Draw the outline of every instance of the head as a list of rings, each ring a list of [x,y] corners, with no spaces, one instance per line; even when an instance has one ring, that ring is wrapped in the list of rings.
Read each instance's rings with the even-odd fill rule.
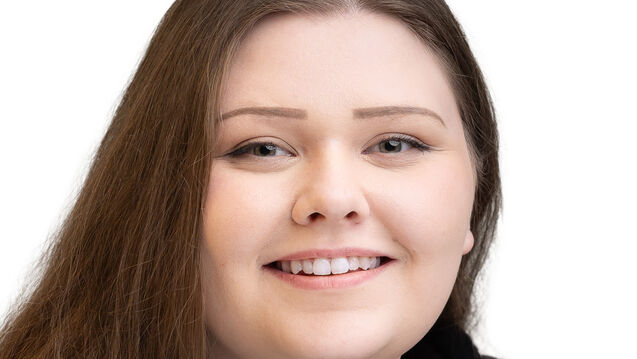
[[[488,254],[500,205],[497,131],[489,94],[460,27],[443,1],[274,1],[267,2],[207,1],[175,2],[160,24],[99,149],[78,200],[52,246],[42,278],[31,297],[57,314],[40,327],[72,328],[68,312],[83,318],[77,332],[99,338],[100,347],[115,356],[138,351],[151,358],[160,355],[194,357],[212,353],[224,357],[398,357],[419,341],[437,322],[468,329],[474,324],[474,284]],[[296,260],[375,255],[383,258],[367,279],[356,283],[322,277],[314,284],[292,285],[294,273],[283,276],[276,264],[299,252]],[[13,321],[37,321],[26,308]],[[62,283],[75,283],[58,295],[50,293]]]
[[[422,338],[438,319],[451,293],[463,255],[470,253],[475,241],[470,226],[477,172],[447,70],[434,52],[403,22],[391,15],[354,8],[328,14],[279,14],[261,19],[243,38],[225,76],[220,101],[221,119],[205,205],[202,258],[206,321],[217,341],[215,352],[222,357],[299,357],[397,358]],[[275,265],[294,253],[327,249],[336,253],[304,253],[296,260],[364,256],[367,250],[384,259],[373,278],[347,287],[321,287],[346,275],[303,278],[300,272],[281,276]],[[300,287],[287,281],[311,279],[319,288]],[[404,140],[389,140],[393,136],[406,135]],[[243,109],[257,107],[252,113]]]

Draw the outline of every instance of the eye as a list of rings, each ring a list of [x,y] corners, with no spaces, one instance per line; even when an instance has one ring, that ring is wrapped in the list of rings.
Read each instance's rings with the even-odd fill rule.
[[[410,149],[413,148],[421,152],[430,151],[431,147],[410,136],[404,135],[395,135],[384,138],[375,145],[371,147],[372,149],[377,147],[380,149],[379,153],[401,153],[406,152]],[[285,156],[289,157],[293,155],[271,142],[253,142],[245,145],[226,155],[231,158],[239,158],[247,156],[260,157],[277,157],[275,154],[283,152]]]
[[[393,135],[388,137],[381,140],[378,144],[371,147],[372,148],[379,148],[381,153],[398,153],[407,152],[410,147],[420,151],[421,152],[429,151],[432,149],[427,145],[413,137],[405,135]],[[408,148],[405,151],[400,151],[404,148]],[[407,143],[407,146],[402,145]]]
[[[231,158],[239,158],[244,157],[247,155],[251,155],[255,157],[274,157],[270,155],[276,155],[277,149],[281,150],[281,148],[275,144],[271,142],[253,142],[245,145],[226,155]],[[288,153],[290,152],[284,151]]]

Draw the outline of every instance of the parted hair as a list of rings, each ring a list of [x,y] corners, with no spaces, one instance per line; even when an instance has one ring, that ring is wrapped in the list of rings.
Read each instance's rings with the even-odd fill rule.
[[[482,74],[458,22],[444,0],[177,0],[168,10],[157,27],[135,72],[92,159],[89,170],[65,218],[47,239],[47,245],[24,288],[12,304],[0,327],[0,358],[207,358],[211,335],[204,322],[200,262],[203,213],[211,166],[211,154],[218,138],[221,86],[232,59],[245,34],[263,17],[280,13],[326,16],[354,11],[367,11],[386,14],[399,19],[431,49],[443,65],[454,93],[477,178],[470,224],[475,240],[474,248],[463,257],[451,295],[436,323],[469,330],[477,325],[476,286],[493,241],[501,203],[501,189],[498,159],[498,135],[493,104]]]

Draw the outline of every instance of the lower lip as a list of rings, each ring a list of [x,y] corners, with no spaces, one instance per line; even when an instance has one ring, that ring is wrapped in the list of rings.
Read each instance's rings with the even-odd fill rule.
[[[391,260],[375,268],[366,270],[360,270],[352,272],[348,272],[343,274],[335,274],[322,276],[316,275],[300,275],[284,272],[268,266],[263,267],[267,273],[271,274],[296,288],[317,290],[324,289],[331,289],[348,288],[353,287],[370,280],[376,277],[395,262],[395,260]]]

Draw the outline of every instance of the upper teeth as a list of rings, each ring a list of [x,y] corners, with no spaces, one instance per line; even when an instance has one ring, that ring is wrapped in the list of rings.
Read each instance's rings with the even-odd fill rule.
[[[380,265],[380,257],[355,257],[321,258],[285,261],[278,261],[276,264],[279,269],[285,272],[296,274],[302,272],[306,274],[322,275],[339,274],[346,273],[349,271],[354,271],[359,268],[366,270],[375,268]]]

